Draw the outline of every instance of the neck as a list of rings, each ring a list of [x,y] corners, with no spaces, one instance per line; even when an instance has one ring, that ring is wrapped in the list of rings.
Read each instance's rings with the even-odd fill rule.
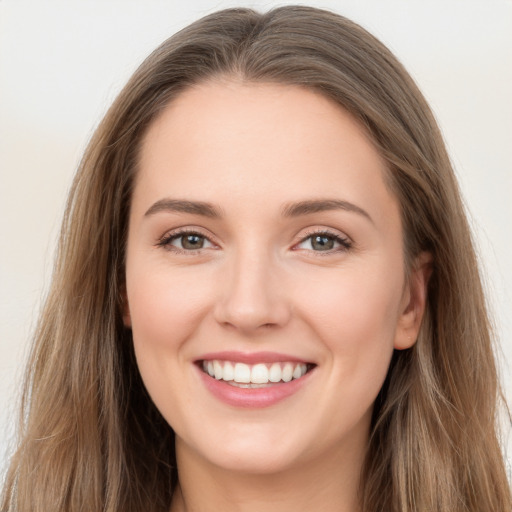
[[[301,512],[316,510],[328,512],[359,512],[358,490],[365,447],[364,443],[323,457],[319,460],[306,460],[297,468],[288,468],[278,472],[253,474],[224,469],[210,463],[191,450],[178,439],[176,444],[179,478],[179,484],[174,495],[171,512],[207,512],[221,510],[225,512],[279,512],[286,510]]]

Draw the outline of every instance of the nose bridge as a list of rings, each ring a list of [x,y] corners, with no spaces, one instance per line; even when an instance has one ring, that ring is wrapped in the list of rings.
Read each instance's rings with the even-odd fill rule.
[[[227,264],[226,273],[223,279],[223,292],[217,305],[217,320],[224,325],[228,324],[241,330],[247,331],[264,327],[284,325],[289,317],[289,309],[282,286],[279,269],[276,259],[268,248],[256,247],[245,247],[235,251]]]

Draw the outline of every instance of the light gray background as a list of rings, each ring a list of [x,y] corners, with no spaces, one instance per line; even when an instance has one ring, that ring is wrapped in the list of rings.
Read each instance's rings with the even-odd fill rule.
[[[68,187],[81,154],[99,119],[135,68],[151,50],[172,33],[201,16],[218,9],[238,5],[263,9],[295,2],[194,0],[186,2],[160,1],[100,1],[32,2],[0,0],[0,473],[12,444],[15,414],[22,372],[30,338],[51,274],[53,251]],[[512,13],[512,0],[362,0],[358,1],[312,0],[307,4],[332,9],[361,23],[392,49],[416,79],[435,112],[443,132],[467,202],[484,269],[489,301],[495,314],[503,379],[509,402],[512,398]]]

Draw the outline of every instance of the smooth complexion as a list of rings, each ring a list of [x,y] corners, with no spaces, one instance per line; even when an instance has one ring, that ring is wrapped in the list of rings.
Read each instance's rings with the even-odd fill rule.
[[[398,203],[385,182],[386,165],[360,125],[345,111],[318,93],[292,86],[242,83],[225,79],[189,88],[170,104],[148,130],[141,149],[139,169],[132,200],[127,251],[125,324],[131,327],[139,370],[154,402],[175,432],[180,484],[173,503],[172,511],[210,511],[357,510],[357,485],[368,437],[372,405],[384,381],[393,350],[409,348],[416,339],[424,308],[428,257],[418,257],[406,283],[404,270],[403,237]],[[265,401],[272,391],[235,388],[202,371],[203,360],[222,359],[271,365],[272,358],[284,364],[288,360],[307,363],[308,372],[296,380],[290,393]],[[251,401],[251,392],[265,399]],[[234,402],[224,398],[233,390]]]

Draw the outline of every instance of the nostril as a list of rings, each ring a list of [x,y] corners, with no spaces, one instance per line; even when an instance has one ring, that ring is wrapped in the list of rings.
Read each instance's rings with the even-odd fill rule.
[[[226,277],[226,287],[223,291],[224,295],[219,297],[214,308],[214,316],[217,322],[224,327],[232,328],[245,332],[281,327],[287,324],[291,316],[291,310],[290,303],[278,288],[276,283],[271,283],[267,277],[260,268],[248,268],[250,267],[245,267],[232,278]],[[257,266],[263,266],[260,261]]]

